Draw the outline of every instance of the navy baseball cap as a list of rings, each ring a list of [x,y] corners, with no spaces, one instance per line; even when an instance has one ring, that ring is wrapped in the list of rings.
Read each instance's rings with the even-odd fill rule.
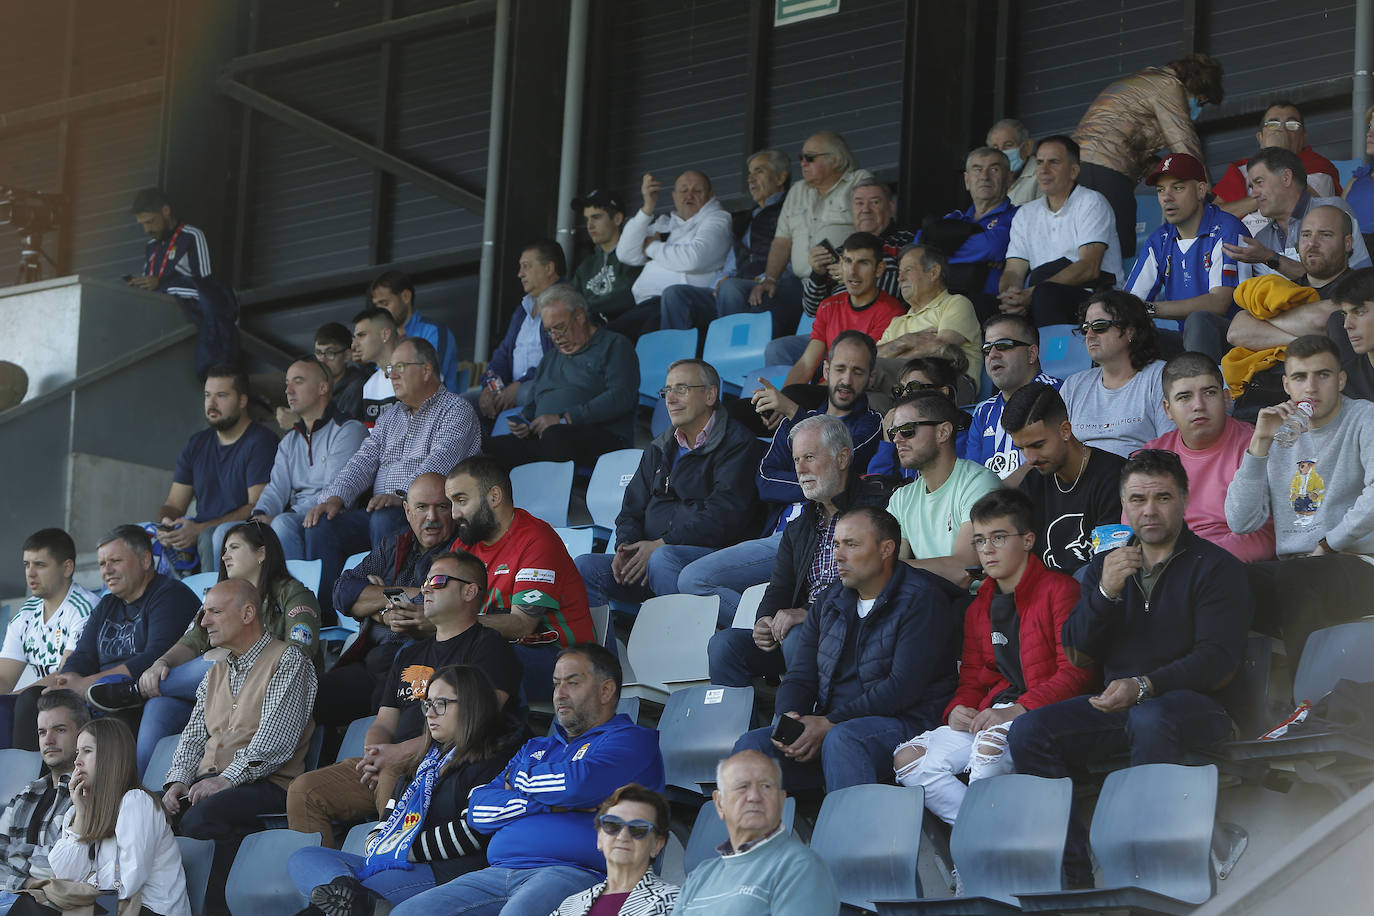
[[[575,210],[580,211],[587,207],[595,207],[612,212],[625,213],[624,208],[617,195],[610,191],[598,188],[592,190],[585,195],[572,200],[571,205]]]

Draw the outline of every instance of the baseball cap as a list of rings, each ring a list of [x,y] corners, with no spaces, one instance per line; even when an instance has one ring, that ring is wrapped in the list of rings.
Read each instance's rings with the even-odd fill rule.
[[[617,195],[607,190],[597,188],[592,190],[585,195],[572,200],[571,205],[574,209],[580,211],[587,207],[594,207],[624,214],[624,208]]]
[[[1184,153],[1167,155],[1145,180],[1145,184],[1149,186],[1155,186],[1164,174],[1172,175],[1175,179],[1207,181],[1206,172],[1202,164],[1192,155]]]

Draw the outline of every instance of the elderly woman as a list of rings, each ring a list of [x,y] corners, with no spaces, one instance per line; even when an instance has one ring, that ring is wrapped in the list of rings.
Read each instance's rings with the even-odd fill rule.
[[[671,912],[680,888],[662,881],[649,870],[652,861],[664,847],[668,835],[669,807],[664,796],[632,782],[619,789],[600,805],[597,816],[597,844],[606,861],[607,880],[564,900],[552,916],[656,916]]]

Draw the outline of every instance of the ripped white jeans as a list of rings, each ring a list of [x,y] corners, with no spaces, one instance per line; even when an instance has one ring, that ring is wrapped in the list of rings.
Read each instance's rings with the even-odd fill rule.
[[[1006,743],[1011,721],[973,733],[955,730],[946,725],[924,733],[898,746],[894,751],[894,759],[904,749],[910,748],[922,753],[917,759],[895,770],[897,781],[907,787],[922,786],[925,790],[925,805],[930,811],[950,825],[955,822],[967,788],[956,776],[968,772],[970,781],[1011,773],[1015,769]]]

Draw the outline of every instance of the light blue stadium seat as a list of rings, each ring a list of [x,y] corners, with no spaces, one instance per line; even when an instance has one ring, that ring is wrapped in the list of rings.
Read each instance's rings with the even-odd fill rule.
[[[792,367],[788,365],[770,365],[755,368],[747,371],[729,381],[738,387],[740,398],[746,398],[762,387],[757,380],[761,377],[765,378],[776,387],[781,388],[788,373]]]
[[[921,836],[920,825],[924,812],[924,789],[876,784],[868,784],[845,788],[826,794],[811,840],[811,848],[828,866],[837,886],[842,904],[873,912],[876,900],[912,900],[921,896],[917,867]],[[855,824],[863,824],[863,830],[855,830]]]
[[[574,558],[583,554],[592,553],[594,544],[594,535],[592,529],[588,527],[578,528],[564,526],[555,528],[563,542],[570,556]]]
[[[42,763],[41,755],[35,751],[7,748],[0,751],[0,804],[6,803],[26,785],[36,779],[40,774]]]
[[[684,851],[684,873],[688,874],[701,863],[719,855],[717,848],[729,838],[725,822],[719,815],[713,801],[708,799],[698,811]],[[795,819],[796,799],[790,796],[785,799],[782,814],[782,826],[787,833],[791,833]]]
[[[1073,325],[1062,324],[1040,327],[1040,358],[1042,369],[1046,374],[1063,379],[1076,372],[1091,368],[1092,363],[1083,341],[1072,334]]]
[[[729,756],[739,736],[749,730],[754,698],[753,687],[725,687],[706,685],[691,687],[673,692],[668,698],[658,724],[660,750],[663,756],[667,786],[698,795],[709,795],[708,786],[714,786],[717,761]]]
[[[287,871],[287,861],[297,849],[321,845],[320,833],[304,833],[288,829],[273,829],[250,834],[242,841],[225,885],[225,897],[232,916],[292,916],[305,907],[308,901],[295,887]]]
[[[207,591],[218,582],[218,571],[199,573],[187,576],[181,579],[182,584],[191,589],[198,599],[203,599]]]
[[[643,453],[643,449],[631,448],[607,452],[599,457],[594,468],[586,490],[586,504],[592,519],[594,532],[597,537],[608,538],[614,529],[616,519],[621,509],[625,490],[639,466]]]
[[[567,526],[569,506],[574,475],[574,463],[570,461],[559,462],[541,461],[517,466],[510,471],[514,504],[555,527]]]
[[[639,396],[641,406],[652,407],[658,399],[658,391],[664,384],[669,365],[676,360],[695,357],[698,333],[695,329],[663,329],[644,334],[636,341],[635,348],[640,368]]]
[[[188,898],[193,916],[203,916],[206,894],[212,866],[215,847],[214,841],[178,836],[176,841],[180,851]]]
[[[322,560],[293,559],[286,561],[288,572],[308,589],[317,596],[321,585],[322,567]]]
[[[508,420],[512,418],[520,418],[522,407],[513,407],[501,412],[496,418],[493,423],[492,436],[512,435]]]
[[[732,381],[753,367],[764,364],[765,347],[771,340],[771,314],[767,312],[744,312],[716,318],[708,326],[703,353],[703,358],[714,367],[721,377],[726,393],[738,394],[738,385]]]
[[[363,751],[366,733],[376,719],[375,715],[354,720],[350,723],[347,729],[338,753],[338,761],[363,756]]]
[[[176,748],[180,738],[180,734],[173,734],[159,740],[143,774],[143,784],[156,794],[161,795],[166,783],[166,776],[170,767]]]

